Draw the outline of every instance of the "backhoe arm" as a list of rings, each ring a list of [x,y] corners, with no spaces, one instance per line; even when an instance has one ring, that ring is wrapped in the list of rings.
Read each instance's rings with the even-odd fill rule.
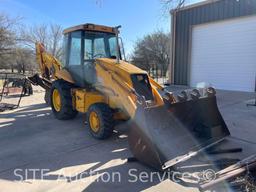
[[[55,57],[50,54],[46,52],[44,45],[41,43],[37,42],[36,45],[36,59],[40,69],[41,75],[44,79],[45,78],[49,80],[52,79],[56,79],[56,73],[60,70],[61,66],[61,64]]]
[[[40,74],[36,74],[30,77],[28,77],[29,81],[34,85],[38,85],[40,86],[47,91],[48,93],[51,87],[53,78],[54,79],[57,79],[57,75],[61,72],[61,65],[59,61],[53,56],[51,54],[47,53],[43,44],[38,42],[35,43],[36,51],[36,62],[38,63],[40,71]],[[48,99],[46,101],[48,104]]]

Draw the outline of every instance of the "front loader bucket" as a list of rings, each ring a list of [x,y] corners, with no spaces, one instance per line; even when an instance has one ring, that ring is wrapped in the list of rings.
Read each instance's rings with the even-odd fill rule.
[[[169,167],[172,167],[183,159],[187,158],[190,155],[197,152],[203,148],[219,141],[230,134],[228,129],[218,109],[215,96],[211,96],[189,101],[174,103],[169,106],[151,107],[143,108],[142,106],[138,106],[135,117],[129,122],[129,132],[128,139],[131,151],[136,159],[149,166],[160,170],[164,170]]]

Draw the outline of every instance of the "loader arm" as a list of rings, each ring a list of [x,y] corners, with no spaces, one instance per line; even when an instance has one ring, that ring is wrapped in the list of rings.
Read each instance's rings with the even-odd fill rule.
[[[148,82],[153,95],[153,99],[150,103],[146,101],[144,97],[137,92],[133,84],[130,79],[130,76],[133,75],[128,69],[122,67],[123,65],[131,67],[131,65],[126,63],[122,60],[120,64],[107,64],[106,59],[98,59],[95,66],[97,73],[98,82],[95,86],[98,91],[101,92],[109,98],[109,104],[112,108],[116,108],[120,109],[126,113],[129,118],[133,118],[136,112],[138,104],[142,105],[146,107],[146,105],[157,106],[163,106],[164,104],[163,99],[159,93],[158,93],[157,89],[163,90],[163,87],[157,83],[146,74],[143,70],[137,69],[137,73],[145,75],[149,80]]]

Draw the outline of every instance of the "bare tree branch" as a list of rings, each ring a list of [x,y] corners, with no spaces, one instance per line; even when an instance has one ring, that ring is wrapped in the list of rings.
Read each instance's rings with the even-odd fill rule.
[[[8,51],[14,47],[16,43],[16,35],[15,30],[18,24],[19,20],[19,18],[12,18],[12,19],[6,15],[2,13],[0,13],[0,54],[5,54],[6,51]]]
[[[149,72],[153,69],[151,68],[157,68],[161,71],[163,76],[166,74],[169,62],[170,44],[170,34],[167,34],[161,31],[156,32],[148,35],[141,39],[136,42],[134,51],[131,57],[132,62],[137,66]]]
[[[190,0],[159,0],[162,5],[162,10],[163,16],[169,16],[170,10],[174,10],[177,9],[175,10],[179,9],[185,5],[185,3],[186,3]]]
[[[46,25],[47,24],[44,24],[40,25],[36,25],[29,28],[23,27],[20,38],[22,40],[23,44],[30,48],[35,49],[34,47],[36,42],[40,42],[43,43],[47,50],[54,56],[59,59],[61,58],[62,54],[62,30],[63,30],[61,26],[56,24]]]
[[[0,13],[0,69],[16,69],[20,72],[24,72],[28,70],[37,70],[37,65],[35,61],[35,42],[39,41],[43,43],[51,54],[60,59],[62,55],[62,27],[59,25],[47,25],[45,24],[28,27],[24,25],[21,25],[21,18],[11,18],[7,15]]]
[[[170,10],[171,9],[178,9],[185,5],[185,2],[188,0],[160,0],[163,5],[164,6]]]
[[[15,17],[17,18],[11,18],[7,15],[2,13],[0,13],[0,69],[11,67],[9,66],[9,62],[13,61],[12,59],[17,42],[16,35],[17,28],[20,22],[21,18]]]

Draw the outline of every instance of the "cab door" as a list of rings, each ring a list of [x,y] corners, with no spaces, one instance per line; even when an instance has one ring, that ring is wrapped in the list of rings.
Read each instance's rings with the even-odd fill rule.
[[[72,77],[75,81],[75,84],[82,87],[84,86],[84,82],[83,73],[84,69],[83,68],[83,64],[82,59],[83,61],[82,51],[83,47],[82,42],[82,31],[76,31],[69,34],[68,41],[67,40],[68,45],[66,47],[66,51],[67,55],[65,68],[69,71]]]

